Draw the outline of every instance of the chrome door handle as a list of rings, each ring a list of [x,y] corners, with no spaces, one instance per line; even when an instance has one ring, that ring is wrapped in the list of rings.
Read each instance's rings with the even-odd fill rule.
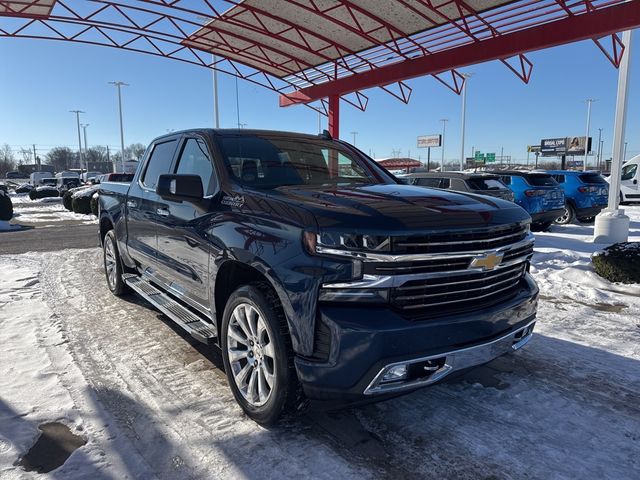
[[[168,209],[164,208],[158,208],[156,211],[156,212],[158,215],[166,217],[169,216],[169,212]]]
[[[137,207],[137,203],[136,202],[132,200],[128,200],[126,203],[127,207],[131,208],[135,208]]]

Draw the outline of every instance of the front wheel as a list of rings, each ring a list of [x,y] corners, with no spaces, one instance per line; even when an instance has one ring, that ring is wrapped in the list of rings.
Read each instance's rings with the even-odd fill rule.
[[[121,296],[128,292],[128,287],[124,282],[122,276],[123,272],[115,235],[113,230],[109,230],[106,234],[103,241],[103,257],[105,273],[108,287],[113,294],[117,296]]]
[[[288,336],[285,317],[276,295],[267,285],[260,283],[238,288],[230,297],[224,310],[221,339],[224,364],[230,387],[237,402],[248,416],[258,423],[266,425],[275,423],[283,414],[294,412],[301,397],[301,392],[293,361],[293,353]]]
[[[575,210],[570,204],[566,204],[564,211],[562,215],[555,219],[555,223],[562,225],[571,224],[575,218]]]

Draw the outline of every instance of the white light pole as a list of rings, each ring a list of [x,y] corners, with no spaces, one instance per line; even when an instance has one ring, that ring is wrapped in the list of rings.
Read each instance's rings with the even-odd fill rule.
[[[80,129],[80,125],[79,116],[81,113],[85,113],[84,111],[76,110],[72,110],[71,113],[75,113],[76,115],[77,130],[79,146],[79,158],[81,173],[82,171],[83,158],[82,149],[82,145]]]
[[[587,171],[587,164],[589,148],[590,121],[591,111],[591,104],[597,100],[591,99],[587,99],[587,120],[586,124],[585,145],[585,150],[583,164],[583,171]]]
[[[87,136],[86,128],[90,125],[88,124],[82,124],[81,126],[83,129],[84,143],[84,147],[85,155],[88,151]],[[87,156],[85,163],[86,170],[88,173],[88,158]],[[82,166],[81,168],[81,177],[82,175]]]
[[[464,77],[464,81],[462,89],[462,104],[461,127],[461,142],[460,165],[460,171],[464,171],[465,155],[465,151],[464,147],[465,141],[466,100],[467,86],[468,80],[473,74],[465,73],[461,75]]]
[[[629,217],[624,214],[624,210],[618,209],[619,195],[620,190],[623,147],[625,135],[628,100],[627,92],[629,80],[629,71],[632,41],[632,31],[628,30],[623,33],[622,42],[625,48],[620,64],[619,70],[615,120],[613,134],[613,151],[609,190],[608,207],[596,216],[593,243],[613,243],[624,242],[628,240],[629,224]]]
[[[355,148],[356,144],[356,137],[359,132],[355,131],[351,131],[353,132],[349,132],[353,135],[353,145]]]
[[[213,85],[213,90],[214,110],[215,128],[218,129],[219,127],[219,113],[218,92],[218,86],[217,71],[215,67],[216,61],[216,56],[212,54]]]
[[[121,90],[121,86],[130,86],[122,81],[107,82],[117,87],[118,95],[119,116],[120,126],[121,153],[122,172],[126,171],[125,170],[125,152],[124,143],[123,122],[122,111]],[[114,163],[114,171],[117,169]]]
[[[442,129],[441,148],[441,170],[444,166],[445,152],[444,148],[445,146],[445,140],[446,122],[449,120],[445,118],[439,120],[443,123],[443,125]]]

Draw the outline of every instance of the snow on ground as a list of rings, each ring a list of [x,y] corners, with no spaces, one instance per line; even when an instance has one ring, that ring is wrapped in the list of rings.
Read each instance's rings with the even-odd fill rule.
[[[640,286],[611,284],[594,274],[588,257],[602,247],[589,243],[593,227],[573,225],[538,234],[532,271],[542,290],[535,336],[530,343],[516,354],[505,356],[458,379],[385,402],[332,413],[316,412],[267,430],[244,418],[228,388],[219,357],[181,334],[170,322],[135,296],[121,299],[111,296],[105,285],[98,249],[0,256],[0,478],[31,478],[12,464],[33,444],[39,422],[60,420],[88,440],[59,470],[32,478],[282,478],[592,479],[640,479]],[[640,206],[625,207],[632,220],[631,240],[640,240]]]
[[[34,224],[41,226],[40,224],[47,223],[47,226],[55,226],[56,222],[74,220],[82,224],[93,224],[97,223],[96,217],[92,215],[78,214],[68,210],[63,206],[61,197],[48,198],[32,200],[26,195],[11,195],[14,211],[13,223]]]

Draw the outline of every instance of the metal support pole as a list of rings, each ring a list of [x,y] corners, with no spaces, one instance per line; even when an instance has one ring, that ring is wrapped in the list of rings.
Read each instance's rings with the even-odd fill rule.
[[[328,97],[328,130],[332,138],[339,139],[339,107],[340,97],[336,95]],[[329,156],[329,169],[330,177],[335,177],[339,175],[338,168],[338,158],[336,150],[332,149],[331,148]]]
[[[83,129],[84,143],[84,147],[85,155],[88,151],[87,137],[86,128],[90,125],[88,124],[84,124],[82,125],[81,125]],[[87,173],[88,171],[88,157],[87,156],[85,163]],[[81,178],[83,173],[82,166],[81,167]]]
[[[596,148],[596,169],[599,169],[600,161],[600,146],[601,140],[602,128],[598,128],[599,133],[598,138],[598,142]]]
[[[38,170],[39,172],[41,169],[38,160],[36,152],[36,148],[35,144],[31,145],[33,146],[34,164]]]
[[[625,48],[619,67],[618,84],[616,104],[616,111],[613,134],[613,151],[608,202],[608,207],[596,217],[596,221],[594,229],[594,242],[613,243],[627,241],[629,228],[629,217],[624,215],[624,211],[618,209],[619,195],[621,183],[621,177],[623,146],[625,135],[628,101],[629,68],[632,51],[632,31],[628,30],[623,33],[622,41]]]
[[[352,134],[353,138],[353,145],[355,148],[356,144],[356,137],[359,132],[355,131],[351,131],[353,132],[349,132]]]
[[[464,163],[465,151],[464,147],[465,141],[465,132],[466,100],[467,86],[468,80],[468,76],[464,74],[465,80],[462,89],[462,103],[461,126],[461,142],[460,165],[460,171],[464,171]]]
[[[129,86],[125,83],[120,81],[109,82],[117,87],[118,95],[119,116],[120,128],[121,152],[121,160],[122,172],[125,172],[125,151],[124,144],[123,121],[122,111],[121,90],[121,86]]]
[[[586,124],[585,145],[585,150],[583,164],[583,171],[587,171],[587,164],[589,149],[589,139],[590,127],[591,105],[596,100],[592,99],[587,99],[587,120]]]
[[[446,123],[449,119],[443,119],[439,120],[443,123],[442,135],[441,144],[441,169],[444,165],[445,155],[445,139]]]
[[[430,170],[430,148],[432,147],[427,147],[428,154],[427,157],[427,172],[431,171]]]
[[[80,129],[80,124],[79,117],[80,113],[85,113],[85,112],[78,110],[69,111],[76,114],[77,132],[78,136],[79,152],[79,156],[80,168],[82,172],[83,157],[82,152],[82,145]]]

